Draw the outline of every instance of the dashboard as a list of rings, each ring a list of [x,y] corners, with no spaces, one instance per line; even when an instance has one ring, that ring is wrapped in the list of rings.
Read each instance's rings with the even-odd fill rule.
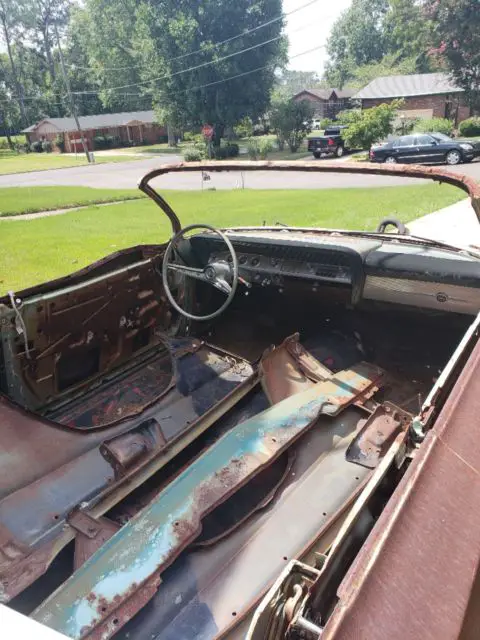
[[[315,291],[324,286],[345,289],[347,301],[355,305],[364,299],[462,313],[477,314],[480,310],[480,260],[464,252],[456,252],[426,245],[382,239],[377,236],[368,237],[350,236],[334,232],[328,235],[296,230],[253,230],[227,232],[237,254],[240,277],[253,286],[272,287],[282,290],[288,283],[301,281]],[[190,238],[193,250],[203,264],[231,259],[223,242],[216,236],[206,233]]]

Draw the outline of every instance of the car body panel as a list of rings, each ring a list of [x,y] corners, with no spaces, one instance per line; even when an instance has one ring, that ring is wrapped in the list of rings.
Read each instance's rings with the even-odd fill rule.
[[[473,141],[449,139],[441,134],[426,134],[416,133],[405,136],[401,136],[382,145],[373,146],[370,151],[370,161],[375,162],[384,162],[386,158],[393,157],[398,163],[422,163],[429,164],[444,163],[447,153],[454,150],[460,153],[463,161],[470,161],[480,154],[480,146]],[[465,149],[462,145],[468,144],[471,148]]]

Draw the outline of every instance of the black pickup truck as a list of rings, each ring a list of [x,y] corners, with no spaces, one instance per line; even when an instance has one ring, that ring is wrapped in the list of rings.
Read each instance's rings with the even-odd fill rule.
[[[312,152],[315,158],[319,158],[323,154],[332,154],[338,157],[342,156],[346,150],[345,142],[342,137],[342,131],[347,127],[344,125],[339,125],[326,128],[323,136],[318,136],[309,138],[308,143],[308,151]]]

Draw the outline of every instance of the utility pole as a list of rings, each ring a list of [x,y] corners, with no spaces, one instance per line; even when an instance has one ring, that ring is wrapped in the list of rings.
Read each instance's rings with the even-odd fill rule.
[[[84,151],[88,161],[89,163],[91,160],[87,145],[80,124],[76,109],[76,107],[71,91],[70,83],[66,72],[62,49],[61,47],[60,40],[56,23],[54,23],[54,28],[58,47],[62,73],[70,103],[71,111],[76,123],[76,126],[79,133]]]

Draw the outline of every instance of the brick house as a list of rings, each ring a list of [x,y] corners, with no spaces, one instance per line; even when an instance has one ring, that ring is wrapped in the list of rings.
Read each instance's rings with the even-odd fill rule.
[[[305,89],[294,95],[292,99],[296,101],[301,101],[305,100],[311,102],[314,107],[314,117],[319,119],[326,118],[334,119],[340,111],[350,108],[350,99],[356,91],[345,88],[342,90],[332,88],[330,89]]]
[[[154,111],[139,111],[137,112],[130,112],[84,116],[79,117],[81,127],[89,150],[94,150],[94,138],[98,136],[112,136],[115,141],[114,147],[124,144],[154,144],[163,140],[167,134],[166,128],[156,123]],[[46,140],[55,143],[57,136],[63,136],[65,148],[65,152],[79,152],[83,151],[79,133],[73,116],[63,118],[46,118],[24,130],[26,136],[29,143]]]
[[[360,101],[362,109],[367,109],[383,103],[388,103],[397,98],[404,98],[405,106],[399,111],[399,117],[403,119],[410,119],[421,118],[428,119],[434,117],[451,119],[457,124],[471,115],[471,111],[464,98],[464,90],[458,87],[446,73],[430,73],[428,74],[419,74],[378,77],[354,95],[352,99]]]

